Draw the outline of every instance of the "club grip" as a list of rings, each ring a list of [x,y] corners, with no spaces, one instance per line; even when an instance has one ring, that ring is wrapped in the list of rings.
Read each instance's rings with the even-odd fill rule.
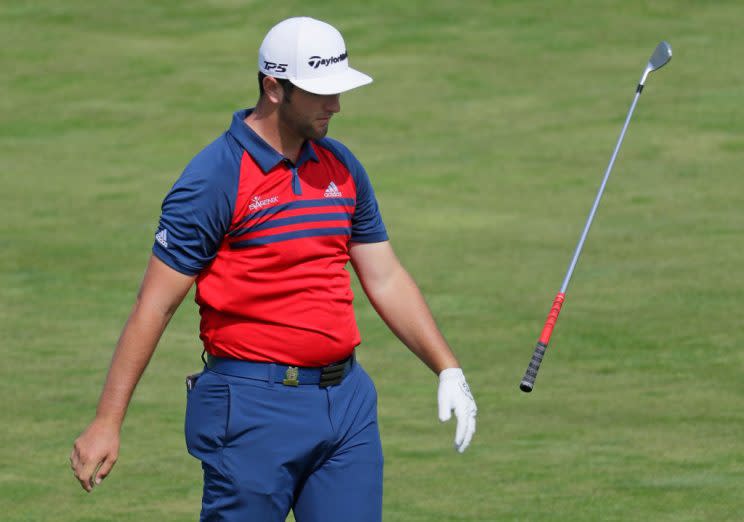
[[[532,391],[536,377],[556,323],[565,298],[565,292],[559,292],[556,296],[554,300],[539,339],[537,343],[530,362],[523,378],[520,384],[520,389],[524,392],[528,393]]]
[[[523,392],[528,393],[532,391],[536,377],[546,350],[547,346],[538,341],[527,369],[520,384],[520,388]]]
[[[559,314],[565,298],[565,293],[558,293],[555,298],[540,337],[538,341],[546,347],[549,343],[553,329],[558,319]]]

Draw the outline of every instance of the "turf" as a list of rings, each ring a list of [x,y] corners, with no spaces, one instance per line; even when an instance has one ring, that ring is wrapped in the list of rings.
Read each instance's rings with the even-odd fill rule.
[[[109,358],[142,276],[164,195],[190,157],[228,126],[231,111],[255,102],[255,52],[266,29],[283,17],[305,13],[331,22],[345,32],[352,64],[376,78],[372,86],[345,95],[331,134],[351,146],[370,172],[395,249],[424,291],[440,325],[460,358],[479,404],[478,432],[468,453],[458,456],[450,446],[455,427],[436,421],[436,379],[387,331],[356,285],[358,317],[364,340],[359,357],[377,383],[386,466],[385,521],[736,521],[744,510],[744,427],[740,314],[735,311],[744,290],[739,243],[744,224],[741,210],[744,109],[740,99],[744,73],[736,58],[744,48],[741,2],[654,1],[482,2],[477,0],[307,4],[303,2],[37,2],[5,1],[0,6],[0,199],[4,214],[0,266],[0,519],[11,521],[175,521],[196,519],[200,500],[200,465],[185,453],[183,439],[184,375],[198,368],[197,312],[191,298],[178,311],[138,389],[124,426],[120,461],[103,486],[86,496],[73,479],[67,461],[72,441],[92,417]],[[534,392],[522,395],[518,385],[604,171],[647,57],[661,38],[673,44],[674,60],[648,80],[575,275]]]

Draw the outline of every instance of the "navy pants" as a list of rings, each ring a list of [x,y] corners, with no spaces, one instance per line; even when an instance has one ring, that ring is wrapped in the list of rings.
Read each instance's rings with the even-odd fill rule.
[[[382,481],[383,459],[377,420],[377,397],[372,381],[360,365],[356,362],[341,384],[323,388],[317,385],[286,386],[282,384],[221,374],[206,368],[188,393],[185,426],[186,443],[189,453],[201,461],[204,475],[201,521],[284,522],[291,508],[298,522],[380,522],[382,518]]]

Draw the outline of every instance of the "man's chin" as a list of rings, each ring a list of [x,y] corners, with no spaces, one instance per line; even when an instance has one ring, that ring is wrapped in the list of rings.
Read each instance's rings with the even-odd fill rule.
[[[313,128],[311,131],[309,138],[316,141],[324,138],[327,134],[329,129],[328,125],[326,125],[320,128]]]

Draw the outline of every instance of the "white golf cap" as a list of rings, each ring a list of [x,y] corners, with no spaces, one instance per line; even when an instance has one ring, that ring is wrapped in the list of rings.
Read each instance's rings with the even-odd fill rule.
[[[258,69],[265,74],[277,78],[288,79],[291,83],[304,90],[316,94],[338,94],[371,83],[372,78],[350,67],[347,50],[343,38],[338,30],[326,23],[309,17],[293,17],[280,22],[269,31],[263,41],[258,53]]]

